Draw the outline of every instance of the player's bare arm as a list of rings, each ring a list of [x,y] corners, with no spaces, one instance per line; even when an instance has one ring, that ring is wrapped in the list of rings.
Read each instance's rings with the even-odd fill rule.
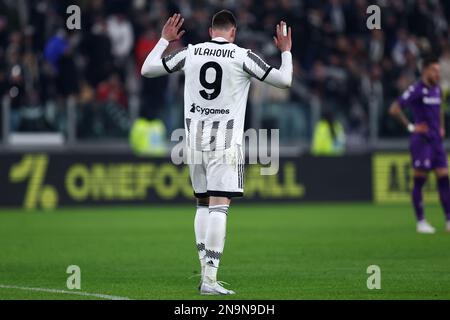
[[[419,134],[427,133],[429,129],[426,123],[419,123],[415,124],[411,123],[402,110],[398,102],[394,102],[391,106],[389,110],[389,114],[400,122],[400,123],[404,125],[407,130],[411,133],[421,133]]]

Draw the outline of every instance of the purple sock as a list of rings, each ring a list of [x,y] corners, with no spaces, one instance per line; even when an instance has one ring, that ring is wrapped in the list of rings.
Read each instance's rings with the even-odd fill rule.
[[[438,185],[440,200],[446,216],[447,221],[450,221],[450,182],[448,176],[444,176],[446,177],[442,177],[438,178]]]
[[[426,177],[414,177],[414,187],[412,193],[412,199],[414,207],[417,220],[417,221],[421,221],[424,220],[424,211],[423,204],[422,189],[426,181]]]

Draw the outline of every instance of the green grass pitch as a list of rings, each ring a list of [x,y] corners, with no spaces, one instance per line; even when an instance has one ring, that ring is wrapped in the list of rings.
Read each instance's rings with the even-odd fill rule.
[[[416,235],[411,208],[407,205],[378,206],[369,204],[290,205],[252,205],[239,202],[230,208],[227,241],[218,278],[231,284],[230,288],[236,290],[237,295],[226,299],[450,299],[450,234],[444,232],[444,221],[440,206],[427,206],[427,218],[439,229],[436,235]],[[194,206],[122,207],[111,208],[79,209],[62,209],[49,213],[1,209],[0,214],[0,285],[7,285],[66,290],[66,267],[77,264],[81,269],[81,291],[139,299],[223,299],[215,297],[200,297],[196,290],[199,277],[189,278],[198,272],[198,262],[193,232]],[[91,297],[0,288],[0,299],[91,299]],[[368,265],[378,265],[381,269],[381,290],[367,290]]]

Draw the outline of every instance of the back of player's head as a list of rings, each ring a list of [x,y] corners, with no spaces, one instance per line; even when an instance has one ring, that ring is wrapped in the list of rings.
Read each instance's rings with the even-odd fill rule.
[[[235,17],[231,11],[227,10],[223,10],[218,12],[213,16],[212,23],[212,28],[216,30],[228,30],[234,27],[236,29],[237,25]]]

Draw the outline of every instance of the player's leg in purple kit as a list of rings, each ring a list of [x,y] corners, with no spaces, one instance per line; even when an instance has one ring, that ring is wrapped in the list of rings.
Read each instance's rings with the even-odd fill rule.
[[[419,222],[424,220],[425,219],[424,215],[424,211],[423,200],[422,190],[427,178],[427,173],[424,171],[418,170],[414,170],[414,184],[412,192],[412,199],[413,205],[415,212],[417,221]]]
[[[441,144],[435,146],[433,162],[433,166],[435,170],[437,181],[437,185],[439,192],[440,199],[445,216],[448,223],[450,220],[450,182],[448,174],[448,169],[447,156],[444,147],[441,142]]]
[[[427,174],[432,168],[433,151],[432,144],[422,136],[416,134],[411,141],[411,154],[414,173],[414,186],[412,194],[412,200],[417,220],[416,229],[417,232],[423,234],[435,234],[435,228],[426,221],[424,214],[423,199],[422,190],[427,178]]]
[[[426,181],[428,172],[431,168],[431,147],[422,137],[418,136],[412,137],[410,149],[411,155],[412,164],[414,172],[414,184],[412,192],[412,201],[416,216],[417,222],[425,221],[424,209],[423,200],[423,195],[422,191]]]

